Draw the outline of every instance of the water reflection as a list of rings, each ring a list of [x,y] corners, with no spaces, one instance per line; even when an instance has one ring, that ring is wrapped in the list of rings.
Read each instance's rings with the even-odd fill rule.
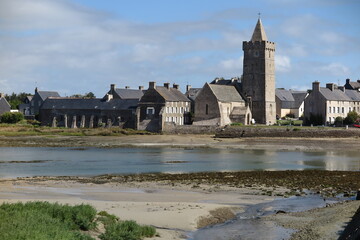
[[[75,148],[0,148],[0,177],[10,177],[44,175],[80,175],[121,174],[155,172],[181,172],[220,171],[259,170],[292,170],[315,169],[338,170],[347,170],[360,171],[360,153],[355,151],[343,152],[332,151],[328,152],[310,152],[292,151],[258,150],[216,149],[193,149],[171,148],[116,148],[112,149],[94,148],[86,148],[79,150]],[[21,161],[28,161],[22,164]]]

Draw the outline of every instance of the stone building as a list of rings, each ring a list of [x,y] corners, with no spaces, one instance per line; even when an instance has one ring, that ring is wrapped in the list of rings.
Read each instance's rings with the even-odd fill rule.
[[[201,89],[202,88],[192,88],[191,85],[187,85],[186,87],[186,91],[185,95],[191,102],[191,112],[194,113],[195,106],[195,102],[196,98],[199,93]]]
[[[71,98],[58,98],[50,97],[45,100],[40,109],[39,119],[44,126],[78,128],[84,127],[88,128],[99,127],[105,127],[118,126],[124,128],[135,128],[135,116],[138,100],[136,99],[93,99]]]
[[[345,89],[355,90],[359,90],[360,88],[360,80],[355,81],[357,82],[353,82],[349,79],[346,79],[346,84],[344,85]]]
[[[158,132],[163,130],[166,125],[183,125],[189,123],[189,114],[191,110],[191,105],[190,101],[184,94],[179,91],[179,85],[175,84],[171,88],[169,83],[164,83],[164,86],[156,86],[156,82],[150,82],[148,90],[144,94],[140,100],[138,105],[137,112],[137,130],[145,130]]]
[[[305,100],[305,107],[304,116],[307,123],[313,123],[314,120],[320,124],[329,125],[335,122],[336,117],[340,117],[345,118],[349,112],[354,111],[360,114],[360,94],[358,90],[345,89],[345,87],[337,86],[332,83],[326,84],[326,87],[320,87],[320,82],[313,82],[312,89],[309,95]]]
[[[228,85],[229,82],[213,82],[218,84],[210,84],[206,83],[197,96],[195,102],[195,113],[193,125],[211,125],[222,126],[227,125],[233,123],[241,123],[246,125],[250,124],[252,118],[251,116],[251,112],[249,107],[237,89],[234,85]]]
[[[31,109],[30,111],[31,107],[30,109],[31,103],[31,99],[32,101],[33,96],[28,96],[24,99],[24,103],[20,104],[19,107],[19,112],[20,112],[25,116],[27,116],[31,115]]]
[[[128,86],[127,85],[124,89],[118,88],[117,89],[115,84],[112,84],[111,83],[109,93],[108,91],[107,95],[112,96],[113,99],[137,99],[139,100],[143,95],[145,91],[143,86],[139,86],[139,88],[137,89],[132,89]]]
[[[305,99],[308,95],[309,94],[305,91],[299,91],[287,90],[282,88],[278,88],[277,90],[276,88],[276,113],[278,118],[280,118],[284,117],[288,115],[293,115],[294,118],[299,118],[303,116],[304,110],[304,103]]]
[[[7,100],[6,99],[4,94],[2,93],[0,93],[0,117],[3,113],[8,112],[10,112],[11,108],[11,107]]]
[[[244,41],[243,44],[244,57],[243,64],[242,90],[242,94],[249,103],[253,118],[254,118],[257,123],[266,124],[272,124],[276,123],[275,83],[275,43],[268,40],[260,18],[259,18],[250,41]]]
[[[39,110],[44,101],[49,97],[59,97],[61,96],[57,93],[59,92],[49,91],[38,91],[38,88],[35,88],[35,93],[30,102],[30,115],[35,115],[39,114]]]

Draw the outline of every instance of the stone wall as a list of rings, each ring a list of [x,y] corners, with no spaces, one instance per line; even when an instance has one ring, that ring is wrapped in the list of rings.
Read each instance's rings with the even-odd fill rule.
[[[220,131],[222,129],[216,126],[203,126],[185,125],[179,126],[172,124],[165,124],[164,126],[163,133],[168,134],[215,134],[215,133]]]
[[[317,127],[301,127],[293,126],[285,128],[286,127],[247,127],[229,126],[224,128],[216,133],[216,137],[223,138],[232,138],[255,137],[279,137],[310,138],[339,138],[356,137],[360,137],[360,129],[352,128],[347,129],[341,128]]]

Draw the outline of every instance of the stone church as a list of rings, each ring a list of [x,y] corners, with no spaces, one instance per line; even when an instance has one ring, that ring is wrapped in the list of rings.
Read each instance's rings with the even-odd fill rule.
[[[230,80],[220,79],[216,79],[209,84],[205,84],[203,88],[197,93],[195,101],[194,125],[215,125],[222,126],[233,123],[240,123],[247,125],[251,123],[250,119],[254,119],[256,123],[271,125],[276,123],[275,79],[275,63],[274,59],[275,53],[275,43],[268,41],[265,31],[260,18],[259,18],[250,41],[243,41],[244,58],[243,63],[243,74],[241,79],[235,78]]]
[[[251,110],[253,119],[258,123],[271,125],[276,123],[276,113],[275,90],[275,43],[268,41],[265,31],[260,18],[259,18],[250,41],[244,41],[243,44],[244,57],[243,64],[243,76],[241,84],[242,86],[242,95],[246,98]]]

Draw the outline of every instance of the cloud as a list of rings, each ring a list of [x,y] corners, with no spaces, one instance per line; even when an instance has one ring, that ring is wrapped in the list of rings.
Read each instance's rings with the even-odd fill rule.
[[[330,63],[330,64],[319,67],[318,72],[330,74],[334,76],[347,76],[351,73],[350,72],[349,68],[340,63]]]
[[[289,57],[288,56],[280,55],[275,55],[275,59],[276,71],[281,72],[289,72],[291,69],[291,62]]]
[[[239,71],[242,70],[243,64],[243,56],[240,57],[235,59],[231,59],[223,60],[220,62],[220,66],[226,70],[235,71],[241,72]]]

